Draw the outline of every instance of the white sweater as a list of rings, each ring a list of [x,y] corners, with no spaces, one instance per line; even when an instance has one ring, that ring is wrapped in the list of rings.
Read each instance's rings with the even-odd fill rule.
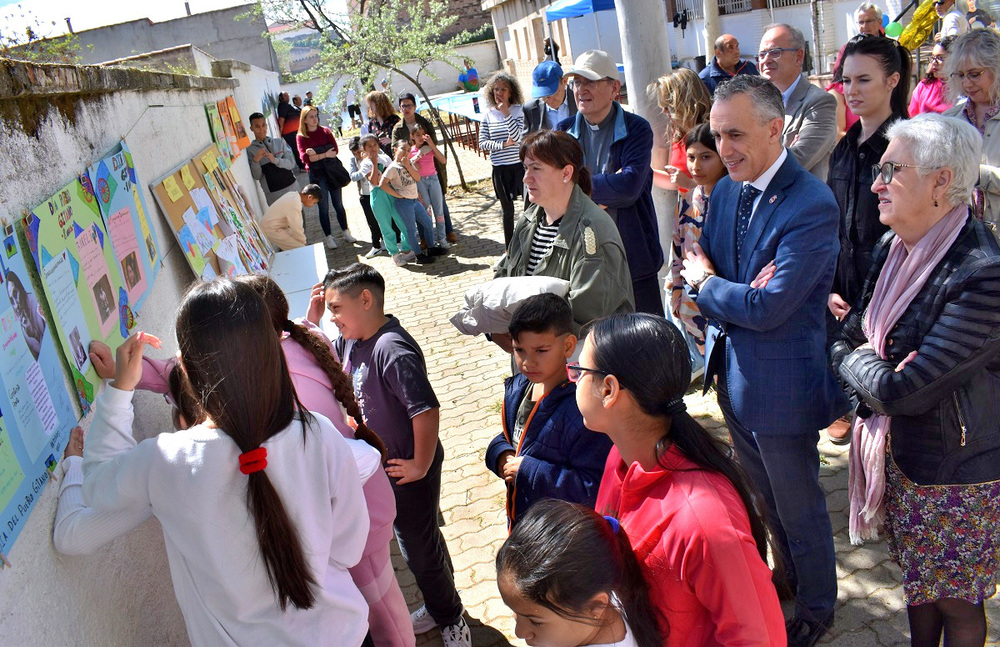
[[[255,524],[246,506],[246,477],[239,470],[239,448],[222,431],[202,425],[174,433],[165,433],[137,444],[130,433],[133,419],[132,393],[107,386],[99,397],[85,448],[83,498],[97,513],[118,511],[131,521],[150,509],[162,525],[175,593],[186,622],[189,637],[193,645],[360,645],[368,631],[367,606],[346,569],[358,563],[366,540],[369,524],[357,466],[345,440],[328,420],[318,415],[303,437],[302,424],[297,421],[265,442],[268,464],[265,471],[295,525],[317,585],[315,606],[305,611],[290,606],[282,613],[267,579],[255,534]]]

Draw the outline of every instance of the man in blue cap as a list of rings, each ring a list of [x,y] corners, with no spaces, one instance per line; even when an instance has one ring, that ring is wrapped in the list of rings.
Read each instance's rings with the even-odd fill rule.
[[[573,94],[567,91],[567,80],[560,65],[556,62],[547,60],[539,64],[533,71],[531,92],[532,100],[524,104],[523,109],[524,118],[523,135],[539,130],[554,129],[563,120],[576,115],[577,109]]]

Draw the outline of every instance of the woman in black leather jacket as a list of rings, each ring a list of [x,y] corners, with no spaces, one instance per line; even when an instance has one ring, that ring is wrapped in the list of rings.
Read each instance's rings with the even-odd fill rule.
[[[887,133],[890,140],[871,190],[879,195],[880,220],[891,228],[874,249],[872,267],[855,307],[849,312],[830,349],[832,364],[858,403],[851,453],[851,540],[874,538],[883,515],[892,555],[902,569],[912,645],[938,645],[943,630],[946,645],[984,645],[987,633],[982,600],[993,594],[1000,575],[1000,387],[1000,244],[983,223],[969,216],[966,202],[979,175],[977,132],[960,120],[934,115],[925,115],[893,125]]]

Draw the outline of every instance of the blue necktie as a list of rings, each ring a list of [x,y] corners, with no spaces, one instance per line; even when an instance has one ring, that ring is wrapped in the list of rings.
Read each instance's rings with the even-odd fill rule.
[[[738,262],[741,260],[743,243],[747,233],[753,209],[754,200],[762,192],[748,183],[742,187],[740,197],[737,214],[736,241],[737,258]]]

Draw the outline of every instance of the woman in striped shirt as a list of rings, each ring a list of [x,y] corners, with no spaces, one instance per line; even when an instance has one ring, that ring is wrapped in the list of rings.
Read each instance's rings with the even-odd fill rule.
[[[493,168],[492,178],[496,195],[502,206],[505,245],[509,245],[514,227],[515,201],[522,199],[523,190],[522,186],[523,168],[519,156],[519,147],[523,125],[523,96],[516,78],[505,72],[496,72],[481,90],[489,108],[482,120],[479,139],[479,148],[488,151]]]
[[[591,176],[583,161],[583,151],[579,143],[566,133],[557,131],[538,131],[527,135],[518,155],[525,168],[524,181],[531,205],[518,220],[507,252],[498,265],[496,277],[545,276],[567,280],[570,284],[568,297],[573,313],[575,332],[592,319],[618,312],[634,312],[634,303],[631,279],[620,234],[610,216],[590,199]],[[504,348],[505,336],[492,334],[492,339]]]

